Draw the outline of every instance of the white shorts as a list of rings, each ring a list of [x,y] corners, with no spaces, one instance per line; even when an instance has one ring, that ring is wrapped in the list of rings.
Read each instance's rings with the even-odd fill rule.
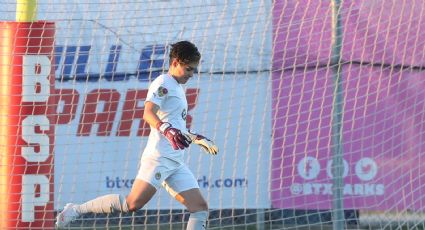
[[[195,188],[199,188],[198,182],[191,171],[185,164],[181,164],[177,162],[167,158],[154,159],[146,157],[141,159],[141,164],[136,178],[147,182],[152,185],[158,190],[160,188],[161,184],[173,198],[178,194],[184,191]]]

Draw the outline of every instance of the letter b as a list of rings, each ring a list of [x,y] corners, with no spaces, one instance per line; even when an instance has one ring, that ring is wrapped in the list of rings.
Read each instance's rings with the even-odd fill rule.
[[[51,63],[48,57],[44,55],[24,55],[23,58],[22,77],[23,75],[22,90],[22,102],[46,102],[50,95],[50,85],[49,76],[51,69]]]

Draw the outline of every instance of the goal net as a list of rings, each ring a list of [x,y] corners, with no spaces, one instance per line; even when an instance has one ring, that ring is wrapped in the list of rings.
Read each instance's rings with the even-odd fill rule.
[[[424,59],[425,4],[422,0],[370,1],[315,1],[311,0],[237,1],[42,1],[36,1],[37,18],[29,22],[15,22],[17,1],[5,0],[0,11],[0,90],[0,195],[9,198],[0,202],[0,227],[5,229],[54,228],[54,218],[66,203],[82,203],[105,194],[128,194],[134,181],[150,127],[142,120],[144,102],[149,84],[159,75],[168,71],[168,55],[171,44],[181,40],[189,40],[196,44],[203,57],[194,77],[184,86],[188,103],[187,126],[214,140],[221,150],[217,156],[205,155],[197,145],[186,150],[185,161],[195,176],[210,208],[208,229],[332,229],[339,213],[345,227],[380,228],[422,225],[425,218],[422,214],[424,198],[422,155],[425,151],[425,79],[423,72]],[[185,229],[190,213],[161,188],[145,207],[134,213],[94,214],[83,215],[69,226],[76,229]]]

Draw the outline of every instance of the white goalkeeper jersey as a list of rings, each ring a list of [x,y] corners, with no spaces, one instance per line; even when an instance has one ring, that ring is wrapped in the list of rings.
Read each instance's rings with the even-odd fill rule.
[[[145,102],[149,101],[159,106],[158,117],[164,122],[169,122],[173,127],[178,129],[183,132],[187,132],[186,123],[186,118],[188,107],[185,92],[181,84],[179,84],[170,74],[163,74],[156,78],[149,87],[147,97]],[[163,157],[171,159],[180,163],[184,163],[184,150],[174,150],[169,142],[156,128],[151,126],[151,130],[149,136],[147,145],[143,153],[142,157],[157,158]]]

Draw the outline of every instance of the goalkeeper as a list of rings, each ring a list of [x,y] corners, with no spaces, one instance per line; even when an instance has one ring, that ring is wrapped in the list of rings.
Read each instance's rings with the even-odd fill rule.
[[[213,142],[203,136],[191,132],[186,129],[186,116],[188,107],[184,90],[182,86],[191,78],[199,63],[201,56],[196,46],[189,41],[181,41],[172,45],[170,53],[170,65],[168,73],[159,76],[150,85],[145,103],[143,118],[150,126],[151,130],[148,141],[143,153],[139,170],[130,192],[126,198],[116,194],[111,194],[99,197],[80,205],[69,203],[64,208],[56,217],[56,225],[60,228],[66,226],[82,214],[91,213],[132,212],[141,208],[151,199],[158,189],[162,186],[178,201],[184,205],[190,213],[187,230],[198,230],[205,229],[208,216],[208,206],[201,193],[196,179],[184,162],[184,150],[192,143],[198,144],[209,153],[214,155],[218,154],[218,148]]]

